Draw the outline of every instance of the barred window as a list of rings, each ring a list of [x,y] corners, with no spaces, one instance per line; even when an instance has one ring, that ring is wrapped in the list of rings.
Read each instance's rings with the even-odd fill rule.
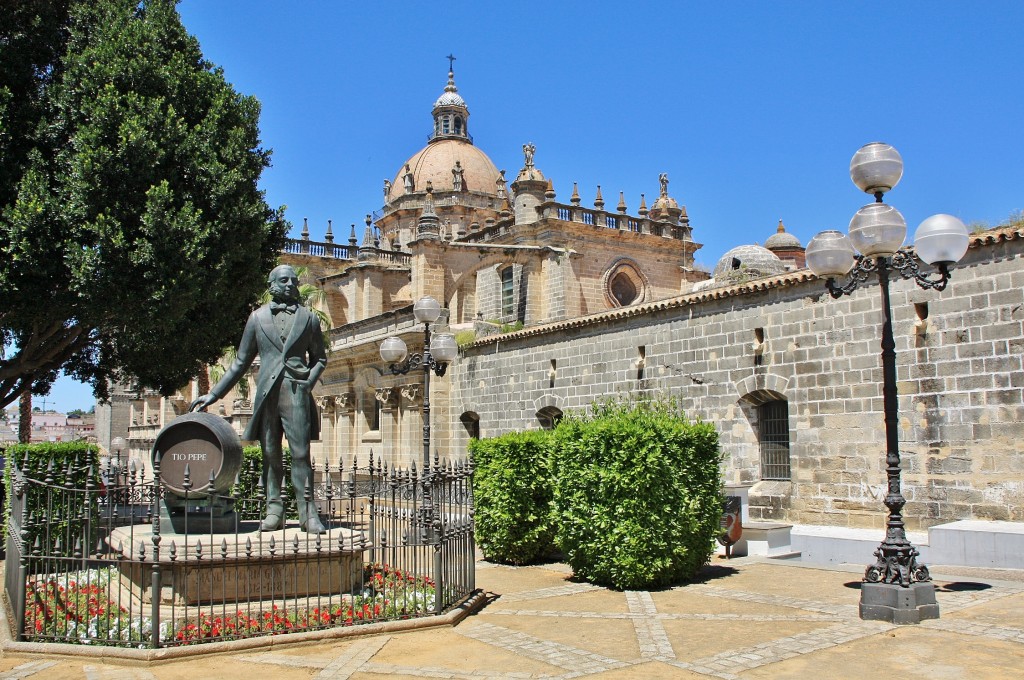
[[[758,426],[760,443],[761,477],[765,480],[780,480],[789,481],[791,477],[788,408],[788,402],[784,400],[775,400],[761,404],[758,408]]]
[[[514,271],[513,266],[509,266],[501,271],[501,287],[502,321],[508,321],[513,317],[515,310]]]

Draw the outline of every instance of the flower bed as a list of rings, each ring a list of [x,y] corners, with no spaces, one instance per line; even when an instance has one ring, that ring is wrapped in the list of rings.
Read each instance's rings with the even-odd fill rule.
[[[435,590],[433,580],[379,564],[364,566],[363,590],[358,594],[344,596],[346,601],[319,606],[297,606],[288,608],[275,604],[268,610],[213,614],[206,612],[175,622],[165,622],[161,625],[160,640],[162,644],[179,645],[314,630],[386,620],[407,619],[433,613]],[[26,619],[25,634],[28,639],[86,644],[112,644],[124,643],[142,647],[152,639],[152,619],[141,614],[133,615],[110,597],[111,568],[33,577],[27,584]]]

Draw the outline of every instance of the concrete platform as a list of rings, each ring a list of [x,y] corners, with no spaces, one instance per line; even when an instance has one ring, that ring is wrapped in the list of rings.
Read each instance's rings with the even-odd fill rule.
[[[885,538],[884,529],[867,529],[810,525],[794,525],[791,531],[791,548],[799,552],[801,561],[815,564],[828,565],[849,564],[866,566],[875,561],[874,552]],[[920,532],[907,532],[908,538],[921,554],[921,559],[928,565],[929,555],[928,534]]]
[[[956,522],[934,526],[929,529],[929,559],[938,564],[961,565],[965,566],[1024,569],[1024,523],[999,521],[963,520]]]

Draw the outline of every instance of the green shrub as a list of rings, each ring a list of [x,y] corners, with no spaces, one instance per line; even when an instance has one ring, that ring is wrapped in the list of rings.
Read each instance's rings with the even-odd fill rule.
[[[471,441],[469,447],[474,463],[474,494],[477,543],[488,560],[511,564],[526,564],[552,552],[554,533],[550,515],[551,487],[547,465],[547,448],[551,433],[546,431],[511,432],[498,437]]]
[[[5,541],[12,508],[14,468],[19,468],[28,478],[42,482],[48,477],[52,478],[53,486],[29,482],[25,488],[25,500],[29,513],[27,545],[32,546],[37,539],[53,554],[59,540],[62,555],[72,555],[77,541],[81,540],[83,553],[95,547],[99,524],[98,500],[103,491],[100,476],[98,449],[95,445],[80,441],[68,442],[48,442],[10,445],[5,452],[5,495],[3,523]],[[85,536],[85,518],[79,513],[85,506],[87,481],[90,467],[92,471],[92,491],[88,493],[91,527],[89,535]]]
[[[622,589],[642,589],[672,584],[692,577],[711,558],[721,515],[718,432],[708,423],[688,424],[671,403],[661,401],[600,405],[587,416],[567,416],[555,428],[550,465],[553,472],[555,523],[557,527],[557,543],[577,575],[592,582]]]
[[[231,495],[238,499],[235,509],[241,520],[258,520],[265,516],[265,489],[260,489],[259,484],[262,473],[262,450],[259,444],[243,447],[243,458],[236,484],[232,487]],[[282,453],[284,468],[282,490],[282,497],[285,507],[286,519],[298,519],[297,507],[294,500],[295,495],[291,480],[291,458],[289,449],[285,446]]]

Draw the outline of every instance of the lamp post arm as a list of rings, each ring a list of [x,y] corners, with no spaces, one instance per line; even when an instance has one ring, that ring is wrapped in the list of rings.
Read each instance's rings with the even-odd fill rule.
[[[842,285],[838,285],[833,278],[829,277],[826,281],[826,287],[830,294],[834,299],[838,299],[844,295],[848,295],[855,291],[858,287],[867,281],[869,275],[878,268],[875,258],[867,258],[859,254],[855,255],[855,264],[849,273],[849,281]]]
[[[941,262],[936,264],[937,278],[930,278],[927,274],[921,273],[917,258],[910,252],[899,250],[892,256],[892,267],[902,278],[914,280],[917,285],[924,289],[944,290],[951,276],[948,264]]]

